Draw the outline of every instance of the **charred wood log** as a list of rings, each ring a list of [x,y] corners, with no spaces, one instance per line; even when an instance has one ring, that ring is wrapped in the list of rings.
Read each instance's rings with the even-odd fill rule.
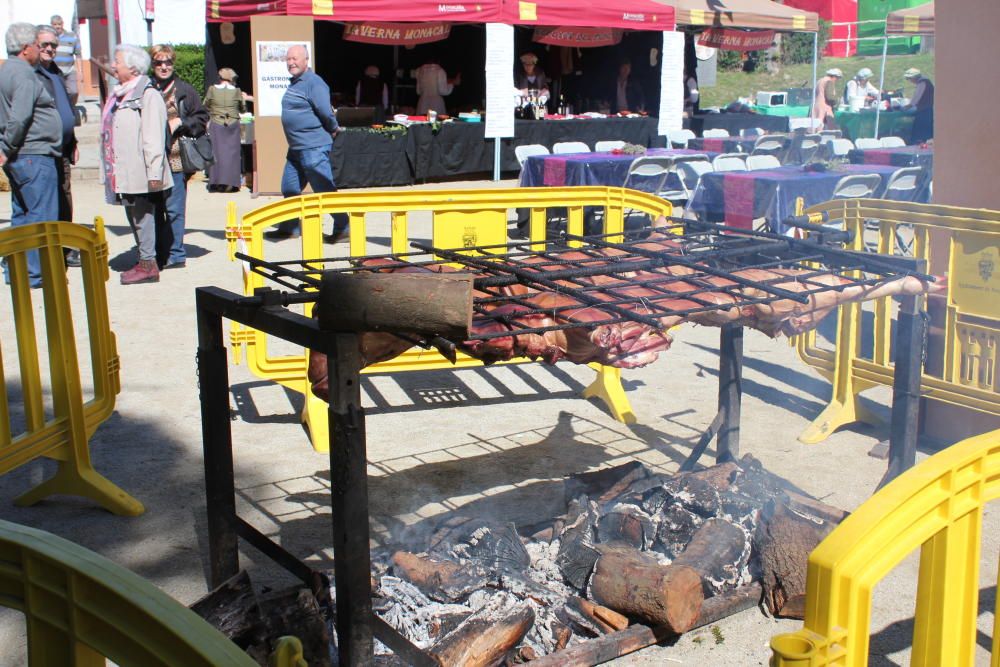
[[[249,576],[244,569],[237,574],[206,595],[190,605],[190,609],[207,621],[237,645],[244,649],[254,644],[265,642],[267,638],[267,628]]]
[[[599,549],[601,553],[591,580],[591,591],[594,599],[599,603],[621,613],[638,618],[655,625],[662,625],[677,633],[684,633],[696,621],[704,598],[700,574],[692,568],[682,565],[662,565],[651,556],[628,547],[601,545]]]
[[[834,528],[833,523],[811,518],[801,514],[788,507],[784,502],[772,501],[765,508],[753,539],[753,545],[760,564],[765,603],[774,616],[803,619],[804,615],[807,565],[809,555],[819,543]]]
[[[621,465],[590,472],[576,474],[567,478],[564,485],[567,504],[582,494],[590,498],[594,498],[600,503],[606,502],[615,498],[622,494],[636,481],[647,478],[650,474],[647,468],[639,462],[635,461]]]
[[[730,587],[737,584],[750,553],[748,536],[743,529],[724,519],[708,519],[697,531],[683,552],[671,564],[675,566],[683,565],[693,568],[701,575],[706,598],[716,594],[726,587]]]
[[[584,590],[600,554],[595,547],[595,534],[598,517],[595,509],[591,504],[574,501],[572,511],[576,513],[567,517],[566,527],[560,537],[559,549],[556,560],[558,566],[566,581],[580,591]]]
[[[430,555],[440,558],[453,558],[460,561],[468,560],[480,565],[492,572],[522,572],[530,566],[531,560],[513,524],[498,524],[479,519],[456,517],[445,522],[435,533],[431,540]]]
[[[297,587],[260,596],[261,611],[267,621],[269,637],[273,639],[286,635],[294,635],[301,640],[303,647],[303,655],[309,667],[328,667],[330,663],[330,639],[326,621],[315,597],[309,590]]]
[[[532,662],[532,667],[587,667],[605,662],[675,637],[675,633],[664,627],[651,627],[639,624],[633,624],[624,630],[586,641],[540,658]],[[760,584],[756,582],[705,600],[693,628],[702,627],[759,604],[762,591]]]
[[[655,540],[656,530],[651,517],[636,505],[623,503],[619,503],[602,515],[597,524],[598,542],[607,543],[619,541],[629,544],[641,551],[648,550]]]
[[[437,560],[404,551],[397,551],[392,558],[395,573],[399,576],[411,582],[432,599],[442,602],[454,602],[465,599],[471,593],[484,587],[488,580],[484,572],[447,560]]]
[[[508,652],[518,644],[534,623],[534,611],[526,604],[512,604],[509,596],[501,594],[495,597],[432,647],[428,652],[444,667],[488,667],[502,663]]]

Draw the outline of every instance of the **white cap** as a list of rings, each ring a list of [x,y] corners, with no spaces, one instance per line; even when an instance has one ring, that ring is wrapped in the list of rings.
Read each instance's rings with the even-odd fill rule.
[[[861,69],[857,73],[857,78],[862,79],[870,79],[873,75],[872,70],[866,67]]]
[[[909,79],[913,79],[917,78],[921,76],[921,71],[916,68],[908,68],[904,73],[904,78]]]
[[[842,70],[838,68],[831,68],[826,71],[826,75],[831,76],[842,78],[843,74]]]

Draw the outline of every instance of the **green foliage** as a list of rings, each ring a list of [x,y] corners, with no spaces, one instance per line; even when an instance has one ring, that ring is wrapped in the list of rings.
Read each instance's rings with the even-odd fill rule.
[[[189,44],[178,44],[173,46],[176,54],[174,67],[176,76],[191,84],[200,95],[204,96],[206,85],[204,76],[205,52],[203,45]]]
[[[716,644],[717,645],[724,643],[725,639],[721,629],[718,626],[714,625],[710,628]]]
[[[719,70],[726,71],[741,71],[743,62],[742,52],[733,50],[721,49],[717,51],[717,66]]]
[[[813,33],[792,33],[783,35],[781,47],[780,62],[785,65],[807,63],[811,63],[813,58]],[[819,26],[818,52],[822,53],[830,36],[831,26],[830,22],[820,19]]]

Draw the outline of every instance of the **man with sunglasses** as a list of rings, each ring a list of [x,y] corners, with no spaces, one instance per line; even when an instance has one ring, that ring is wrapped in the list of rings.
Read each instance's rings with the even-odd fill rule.
[[[0,70],[0,163],[10,183],[12,206],[11,226],[15,227],[32,223],[52,221],[58,218],[58,184],[56,161],[61,155],[62,131],[60,119],[53,96],[46,90],[44,75],[37,68],[39,57],[36,26],[26,23],[12,23],[6,32],[4,40],[9,58]],[[28,283],[34,289],[42,286],[41,266],[38,251],[27,252]],[[8,267],[4,263],[4,274],[9,282]]]
[[[62,156],[56,160],[56,166],[59,185],[58,207],[59,209],[58,220],[73,222],[73,210],[71,184],[71,165],[76,163],[78,156],[77,140],[75,134],[75,117],[62,71],[55,62],[56,52],[59,45],[59,37],[54,27],[47,25],[38,25],[37,43],[39,50],[39,69],[46,77],[46,89],[53,96],[62,124]],[[67,266],[80,266],[79,250],[66,249],[65,256]]]

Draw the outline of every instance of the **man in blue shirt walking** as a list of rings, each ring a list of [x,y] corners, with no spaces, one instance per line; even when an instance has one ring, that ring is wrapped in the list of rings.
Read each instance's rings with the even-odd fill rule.
[[[301,194],[307,184],[317,193],[336,191],[330,156],[334,134],[339,127],[331,107],[329,86],[309,67],[309,57],[304,45],[294,45],[286,52],[286,65],[292,79],[282,99],[282,123],[288,146],[288,150],[281,185],[282,196],[289,197]],[[282,239],[295,237],[300,235],[300,220],[291,220],[280,223],[276,228],[265,233],[265,238]],[[348,218],[346,214],[333,214],[334,224],[332,234],[324,235],[326,242],[336,243],[348,240]]]

